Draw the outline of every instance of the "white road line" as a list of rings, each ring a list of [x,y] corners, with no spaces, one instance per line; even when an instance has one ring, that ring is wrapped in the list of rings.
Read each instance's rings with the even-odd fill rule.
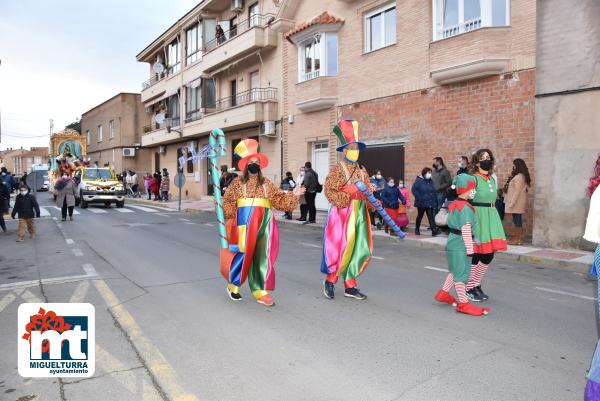
[[[124,213],[132,213],[135,211],[130,209],[124,208],[117,208],[115,209],[117,212]]]
[[[155,215],[161,216],[164,217],[168,217],[166,218],[170,217],[168,214],[162,213],[156,213]]]
[[[182,224],[191,225],[197,225],[197,223],[191,222],[185,222]]]
[[[80,214],[80,212],[76,209],[74,209],[73,214],[76,215]],[[60,207],[54,206],[50,206],[53,207],[55,209],[60,211],[61,209]]]
[[[320,248],[323,246],[309,243],[301,242],[298,244],[305,246],[316,248]]]
[[[56,217],[52,217],[52,219],[56,221],[57,220],[59,219]]]
[[[67,276],[54,278],[42,279],[41,282],[43,284],[60,284],[72,281],[77,281],[77,280],[93,278],[98,276],[96,271],[91,264],[84,264],[82,267],[86,274],[82,275]],[[0,290],[9,290],[21,288],[25,288],[39,285],[41,280],[31,280],[27,281],[3,284],[0,285]]]
[[[184,218],[179,218],[179,220],[187,222],[191,222],[191,220]]]
[[[159,211],[156,209],[135,205],[129,205],[128,207],[132,208],[146,212],[151,213],[156,213]]]
[[[69,238],[65,239],[65,240],[68,245],[70,245],[74,244],[74,240]]]
[[[446,269],[430,266],[424,266],[423,268],[425,269],[437,271],[443,272],[445,273],[449,271]]]
[[[107,213],[107,211],[103,209],[93,208],[88,208],[88,211],[92,213],[98,214]]]
[[[10,293],[8,294],[0,300],[0,313],[16,299],[16,297],[14,294]]]
[[[77,248],[73,248],[72,251],[74,255],[74,256],[79,257],[83,256],[83,251],[82,253],[81,249]]]
[[[80,303],[84,301],[88,291],[89,287],[90,286],[89,281],[81,281],[77,286],[69,301],[71,303]]]
[[[42,300],[28,290],[26,290],[21,296],[26,302],[31,303],[42,303]]]
[[[595,301],[598,299],[596,298],[572,293],[563,291],[550,289],[542,287],[533,287],[537,290],[552,293],[574,297],[587,300]]]
[[[372,256],[373,259],[380,260],[386,260],[382,257],[376,256]]]
[[[204,225],[211,227],[214,227],[214,224],[210,223],[205,223]]]
[[[47,209],[43,207],[40,207],[40,217],[50,217],[51,215]]]

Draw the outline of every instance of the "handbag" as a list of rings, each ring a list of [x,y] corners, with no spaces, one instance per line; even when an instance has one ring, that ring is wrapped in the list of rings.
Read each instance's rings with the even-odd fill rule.
[[[400,204],[398,208],[398,213],[401,214],[405,214],[407,213],[407,209],[405,205],[401,204]]]
[[[434,219],[437,226],[447,226],[448,214],[448,210],[445,208],[441,208],[437,214],[436,214]]]
[[[321,184],[317,182],[316,188],[316,192],[319,193],[321,193],[323,191],[323,187],[322,184]]]

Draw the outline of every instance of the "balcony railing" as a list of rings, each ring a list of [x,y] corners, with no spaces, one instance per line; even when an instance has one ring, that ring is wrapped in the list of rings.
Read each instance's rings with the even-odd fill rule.
[[[179,117],[165,118],[164,121],[160,124],[154,122],[151,124],[147,125],[142,128],[144,134],[147,133],[167,128],[167,127],[174,128],[179,126],[180,124],[180,117],[178,116]]]
[[[275,18],[274,14],[258,15],[259,14],[252,16],[246,20],[240,22],[235,26],[226,31],[221,34],[216,36],[216,38],[210,41],[205,44],[205,52],[208,52],[225,43],[233,39],[237,36],[255,27],[267,27]]]
[[[320,69],[318,69],[313,71],[301,74],[300,78],[300,82],[302,82],[318,78],[319,76],[320,78]]]
[[[164,72],[163,74],[155,74],[148,80],[142,83],[142,91],[148,88],[161,80],[161,79],[165,77],[165,76]]]
[[[269,87],[267,88],[256,88],[241,92],[233,96],[223,98],[218,100],[212,105],[207,105],[205,109],[197,109],[186,113],[186,117],[185,122],[187,123],[201,119],[204,114],[210,114],[227,110],[239,106],[255,102],[273,101],[277,101],[278,92],[276,88]]]
[[[459,34],[471,31],[478,29],[482,27],[482,18],[478,18],[467,21],[460,24],[444,27],[441,33],[441,38],[446,38],[458,35]]]

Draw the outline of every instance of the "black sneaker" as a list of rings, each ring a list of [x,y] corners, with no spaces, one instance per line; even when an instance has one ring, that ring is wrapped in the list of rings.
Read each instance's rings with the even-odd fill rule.
[[[484,301],[488,300],[489,298],[482,290],[481,285],[474,288],[474,290],[476,290],[481,300]]]
[[[304,218],[301,217],[296,219],[298,221],[304,222],[305,220],[306,222],[306,218]]]
[[[357,288],[346,288],[345,291],[344,296],[354,298],[359,300],[363,300],[367,298],[367,296],[361,293],[359,289]]]
[[[323,285],[324,291],[324,295],[329,299],[334,299],[334,284],[326,280],[325,279]]]
[[[241,294],[237,293],[230,292],[228,288],[226,288],[229,298],[234,301],[238,301],[242,300],[242,298]]]
[[[468,290],[467,289],[466,294],[469,300],[473,302],[481,302],[482,300],[480,297],[479,292],[475,289],[477,288],[472,288],[474,289]]]

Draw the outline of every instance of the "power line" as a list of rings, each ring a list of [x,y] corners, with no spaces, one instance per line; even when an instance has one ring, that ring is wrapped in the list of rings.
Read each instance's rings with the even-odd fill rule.
[[[32,135],[14,132],[8,131],[4,131],[3,134],[5,136],[17,138],[29,139],[34,138],[38,138],[49,137],[49,134],[39,135]]]

